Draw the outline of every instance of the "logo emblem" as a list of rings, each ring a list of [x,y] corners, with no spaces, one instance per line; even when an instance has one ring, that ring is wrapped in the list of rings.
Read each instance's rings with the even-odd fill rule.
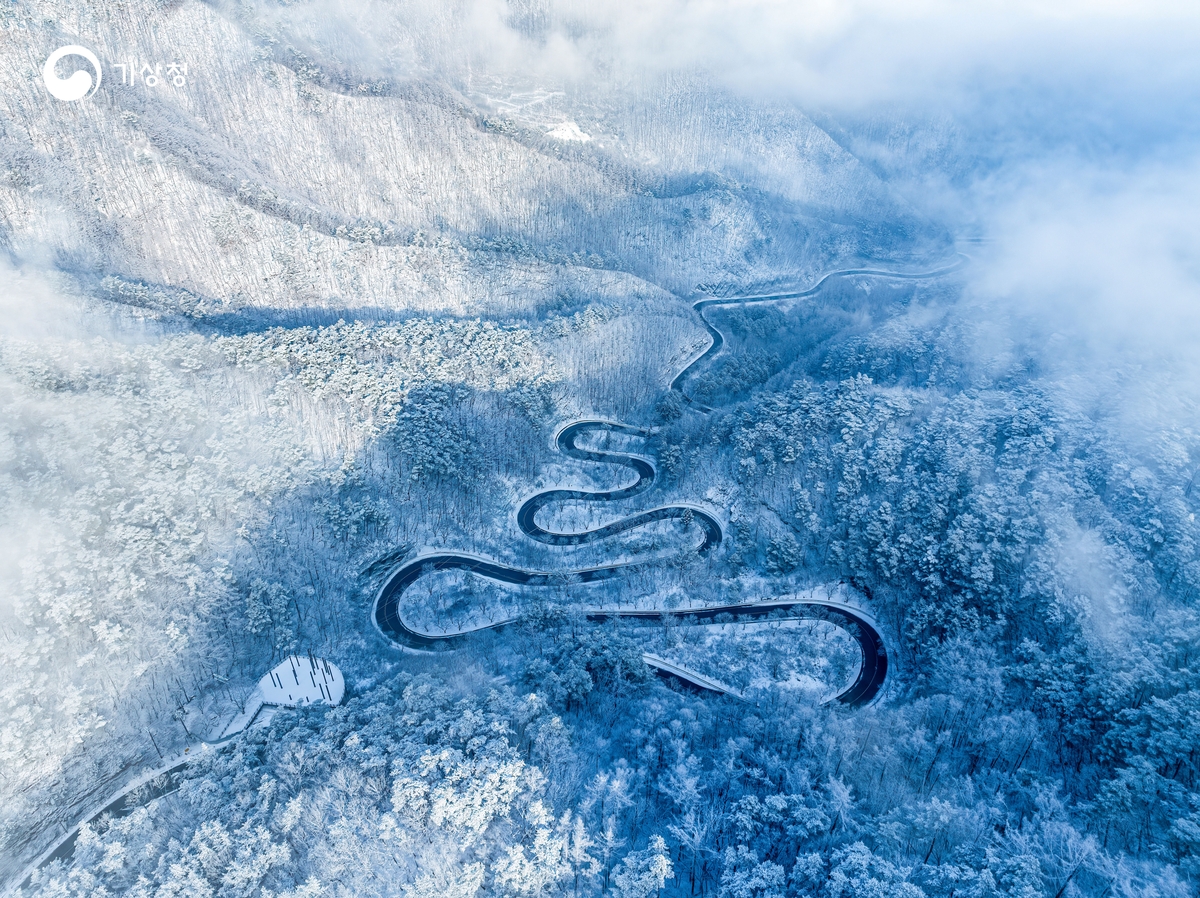
[[[95,54],[87,48],[76,45],[68,45],[55,50],[48,58],[42,70],[43,79],[50,94],[60,101],[74,102],[92,94],[98,89],[101,79],[101,65]],[[94,76],[83,70],[77,70],[65,78],[60,78],[55,71],[56,64],[66,56],[82,57],[93,68]]]

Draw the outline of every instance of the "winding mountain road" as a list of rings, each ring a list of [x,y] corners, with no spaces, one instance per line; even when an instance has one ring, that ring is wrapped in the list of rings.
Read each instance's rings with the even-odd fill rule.
[[[547,530],[536,522],[538,512],[551,503],[565,501],[615,502],[631,499],[651,489],[657,476],[653,462],[635,454],[579,448],[576,441],[583,434],[608,432],[638,437],[650,437],[654,431],[608,421],[586,420],[565,425],[556,435],[555,447],[577,460],[620,465],[636,473],[636,482],[610,491],[557,489],[540,492],[524,502],[516,514],[519,527],[527,537],[549,545],[576,546],[602,540],[655,521],[674,519],[699,526],[703,536],[692,551],[704,557],[718,547],[724,534],[719,520],[706,509],[682,503],[657,507],[585,532],[565,533]],[[669,617],[727,624],[767,620],[813,619],[827,621],[852,635],[861,650],[861,662],[855,680],[828,701],[859,708],[877,699],[888,674],[888,657],[883,639],[873,621],[861,609],[831,600],[778,599],[747,603],[668,610],[593,609],[586,613],[587,620],[599,623],[612,619],[655,621]],[[405,623],[400,610],[403,593],[422,577],[437,571],[461,570],[502,583],[526,586],[547,586],[565,575],[584,584],[623,575],[641,563],[637,561],[570,571],[551,572],[519,569],[466,553],[442,552],[422,555],[399,565],[388,575],[375,600],[372,616],[380,631],[395,644],[416,652],[456,645],[482,631],[499,629],[515,622],[515,618],[450,633],[424,632]],[[698,413],[712,409],[691,399],[682,389],[689,376],[720,352],[726,338],[703,314],[706,308],[802,298],[814,295],[833,279],[855,276],[913,280],[937,277],[960,269],[966,260],[962,256],[953,264],[930,272],[914,273],[867,269],[847,269],[828,273],[812,287],[801,291],[699,300],[693,306],[711,336],[711,345],[678,374],[669,385]],[[127,812],[125,797],[138,788],[148,788],[150,798],[174,790],[181,772],[196,756],[180,755],[145,773],[105,800],[103,807],[84,818],[90,820],[107,813],[119,816]],[[739,696],[719,682],[669,660],[648,653],[642,657],[651,668],[704,691]],[[33,870],[72,854],[78,834],[78,825],[45,852],[17,882],[28,885]],[[253,719],[257,707],[234,733],[212,740],[197,739],[206,748],[218,747],[234,739]]]
[[[611,490],[549,489],[524,501],[517,514],[517,524],[525,536],[548,545],[577,546],[592,543],[656,521],[672,519],[699,525],[704,535],[693,551],[704,557],[720,544],[724,533],[718,518],[705,509],[687,504],[673,504],[630,515],[594,529],[571,533],[551,531],[536,523],[538,512],[552,503],[568,501],[616,502],[638,497],[653,486],[657,473],[652,461],[634,454],[581,448],[576,440],[587,433],[613,433],[639,437],[652,436],[653,430],[608,421],[584,420],[565,425],[556,435],[555,447],[566,455],[583,461],[614,464],[629,468],[638,476],[634,483]],[[373,619],[380,630],[389,640],[412,651],[427,651],[458,644],[478,632],[500,629],[515,622],[516,617],[442,634],[419,629],[406,622],[400,610],[403,593],[421,578],[438,571],[460,570],[506,584],[543,587],[566,575],[583,584],[623,575],[640,562],[632,562],[559,572],[520,569],[466,553],[442,552],[421,555],[395,568],[383,583],[374,603]],[[660,620],[667,617],[711,621],[724,614],[723,622],[745,622],[767,618],[824,620],[847,631],[856,641],[862,654],[859,670],[854,682],[829,699],[856,708],[876,699],[887,677],[888,656],[879,630],[862,611],[837,602],[810,600],[772,600],[759,602],[666,611],[652,610],[594,609],[585,613],[588,620],[599,622],[611,619]],[[712,338],[709,347],[682,370],[669,384],[694,411],[707,412],[712,409],[691,399],[683,389],[688,378],[720,352],[726,338],[704,315],[705,308],[805,298],[817,294],[832,280],[857,276],[912,280],[942,276],[961,268],[966,260],[961,257],[952,264],[929,272],[898,272],[865,268],[839,270],[826,274],[812,287],[798,291],[698,300],[692,305]],[[658,671],[706,691],[733,694],[716,681],[656,656],[645,655],[646,662]]]
[[[951,265],[927,272],[901,272],[864,268],[835,270],[826,274],[813,286],[800,291],[701,299],[693,303],[692,308],[696,311],[707,330],[711,339],[709,347],[680,372],[670,384],[671,390],[678,392],[683,399],[697,411],[708,412],[713,409],[697,402],[684,392],[683,385],[700,366],[712,360],[721,350],[725,341],[723,334],[704,315],[704,309],[721,306],[746,305],[816,296],[830,281],[858,276],[869,276],[883,279],[900,280],[915,280],[939,277],[961,269],[968,259],[960,254]]]
[[[696,523],[704,530],[704,538],[695,552],[705,556],[722,540],[722,529],[718,520],[702,508],[685,504],[664,506],[633,515],[592,530],[575,533],[561,533],[545,530],[535,522],[538,511],[550,503],[575,500],[609,502],[632,498],[650,489],[656,479],[656,470],[651,462],[640,456],[617,452],[581,449],[575,443],[580,435],[591,432],[605,432],[647,437],[653,433],[649,430],[605,421],[587,420],[569,424],[558,432],[555,442],[557,448],[568,456],[582,460],[617,464],[634,469],[639,479],[629,486],[607,491],[588,491],[569,489],[555,489],[539,493],[524,502],[517,514],[518,525],[524,534],[537,541],[552,545],[577,546],[604,539],[655,521],[672,519]]]

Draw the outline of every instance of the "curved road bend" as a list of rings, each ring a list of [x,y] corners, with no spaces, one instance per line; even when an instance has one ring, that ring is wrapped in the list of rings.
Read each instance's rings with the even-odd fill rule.
[[[611,491],[549,490],[529,498],[518,511],[518,524],[527,537],[552,545],[582,545],[658,520],[687,518],[699,523],[705,535],[694,551],[705,556],[723,539],[720,523],[708,511],[688,505],[671,505],[636,514],[600,528],[580,533],[561,533],[545,530],[536,523],[537,512],[550,502],[567,500],[618,501],[641,494],[652,486],[656,475],[654,464],[638,455],[578,448],[575,439],[587,431],[603,431],[648,437],[650,430],[606,421],[578,421],[563,428],[556,437],[556,448],[579,460],[619,464],[632,469],[638,476],[636,483]],[[857,609],[831,602],[774,600],[755,603],[669,611],[628,611],[596,610],[586,615],[589,620],[628,619],[655,620],[668,616],[712,621],[719,615],[729,615],[732,623],[760,620],[774,614],[781,619],[820,619],[850,632],[860,647],[863,662],[853,683],[830,700],[858,708],[875,700],[887,677],[888,660],[883,640],[875,626]],[[444,636],[411,629],[403,620],[399,610],[402,593],[424,574],[439,570],[460,569],[508,584],[545,585],[566,573],[581,582],[593,582],[617,576],[635,566],[637,562],[557,573],[521,570],[460,553],[442,553],[414,559],[392,571],[376,598],[372,616],[383,634],[398,644],[413,650],[428,650],[460,641],[481,630],[498,629],[513,623],[513,619]],[[870,269],[847,269],[827,273],[814,286],[803,291],[699,300],[693,304],[712,340],[710,346],[679,373],[670,384],[693,409],[706,412],[712,409],[692,400],[683,390],[684,381],[702,364],[712,359],[723,347],[724,337],[702,314],[709,306],[748,304],[816,295],[831,279],[862,275],[893,279],[923,279],[950,273],[962,267],[966,260],[962,256],[953,264],[930,272],[907,273]],[[99,813],[119,813],[126,794],[159,776],[167,775],[166,791],[189,761],[179,757],[144,775],[109,800]],[[711,692],[733,694],[714,681],[653,657],[646,662],[656,669]],[[78,826],[36,861],[31,870],[71,854],[78,835]],[[236,733],[208,743],[215,746],[232,740]],[[22,887],[29,882],[29,875],[22,878]]]
[[[878,694],[886,679],[888,664],[886,649],[879,631],[860,611],[839,603],[798,600],[771,600],[761,602],[677,610],[616,610],[598,609],[585,614],[587,620],[598,623],[614,619],[652,621],[668,618],[715,622],[718,616],[729,615],[722,623],[746,623],[772,617],[782,620],[823,620],[845,630],[856,640],[861,652],[861,665],[855,680],[830,700],[857,707],[870,703]],[[406,624],[400,612],[401,598],[405,590],[423,576],[436,571],[462,570],[500,582],[521,585],[548,585],[557,574],[512,568],[467,555],[445,553],[417,558],[397,569],[382,586],[375,602],[373,613],[376,624],[386,637],[410,650],[431,651],[441,646],[452,647],[476,633],[503,628],[516,622],[516,617],[447,634],[438,634],[416,629]],[[632,565],[623,564],[568,572],[580,582],[592,582],[620,575]],[[713,692],[729,692],[708,686],[702,679],[680,678]]]
[[[702,299],[694,302],[692,308],[696,311],[709,334],[711,341],[709,347],[682,370],[671,382],[670,389],[680,394],[681,398],[695,409],[702,412],[713,411],[710,407],[694,400],[684,392],[683,385],[702,363],[706,363],[719,353],[725,341],[724,335],[704,316],[704,309],[715,306],[745,305],[790,299],[800,299],[816,295],[832,280],[860,276],[869,276],[897,280],[918,280],[942,276],[961,269],[966,264],[967,258],[960,253],[958,259],[948,266],[925,272],[898,272],[865,268],[839,270],[827,273],[812,287],[799,291]]]
[[[606,491],[589,491],[569,489],[555,489],[538,493],[522,504],[517,514],[517,523],[523,533],[534,540],[550,545],[577,546],[601,540],[655,521],[674,519],[691,521],[699,525],[705,535],[695,552],[706,556],[722,540],[722,528],[716,518],[701,508],[684,504],[665,506],[626,517],[596,529],[575,533],[563,533],[546,530],[536,523],[537,513],[549,503],[574,500],[608,502],[632,498],[648,490],[656,479],[656,470],[651,462],[639,456],[621,452],[582,449],[576,445],[577,437],[590,432],[604,432],[646,437],[652,435],[650,430],[604,421],[586,420],[570,424],[561,429],[555,439],[555,446],[566,455],[580,460],[616,464],[632,469],[638,476],[637,481],[628,486]],[[598,570],[614,570],[618,568],[603,568]]]
[[[695,552],[706,556],[722,539],[721,523],[710,513],[688,505],[671,505],[636,514],[586,532],[566,533],[547,530],[536,522],[537,513],[548,504],[561,501],[619,501],[640,495],[652,486],[657,473],[650,460],[629,453],[583,449],[575,441],[586,432],[606,432],[649,437],[651,430],[613,422],[586,420],[567,424],[556,436],[555,445],[563,454],[580,460],[616,464],[632,469],[638,478],[633,484],[606,491],[559,489],[544,491],[526,500],[517,512],[518,527],[530,538],[549,545],[576,546],[604,539],[653,521],[676,518],[698,522],[705,535]],[[397,567],[387,578],[376,599],[372,616],[382,633],[396,643],[412,650],[429,650],[440,645],[451,645],[476,632],[511,625],[513,619],[451,634],[436,634],[418,631],[407,625],[399,612],[402,594],[423,575],[441,570],[462,570],[506,584],[544,586],[555,576],[571,576],[581,583],[594,582],[620,575],[637,562],[555,573],[509,567],[470,555],[448,552],[424,556]],[[859,644],[863,662],[855,681],[832,699],[854,707],[870,703],[878,694],[887,676],[887,653],[878,630],[860,613],[847,606],[832,603],[798,602],[767,602],[680,611],[594,611],[586,616],[595,622],[611,618],[654,619],[669,616],[713,620],[717,615],[730,614],[734,620],[751,620],[773,614],[795,619],[823,619],[848,631]],[[954,263],[928,272],[899,272],[867,268],[845,269],[827,273],[812,287],[798,291],[702,299],[692,304],[711,337],[711,345],[674,378],[669,386],[698,411],[706,412],[712,409],[691,399],[682,389],[686,380],[720,351],[726,338],[703,314],[708,307],[750,304],[814,296],[834,279],[862,276],[914,280],[940,276],[960,269],[967,259],[960,254]],[[650,665],[709,691],[729,693],[707,677],[649,661]]]

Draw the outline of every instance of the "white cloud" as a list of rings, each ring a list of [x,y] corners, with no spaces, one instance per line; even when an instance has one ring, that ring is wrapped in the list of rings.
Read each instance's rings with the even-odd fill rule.
[[[379,61],[417,60],[453,71],[465,66],[565,78],[607,79],[700,68],[748,92],[790,96],[806,102],[853,108],[880,102],[925,104],[960,99],[991,80],[1031,83],[1041,80],[1091,89],[1122,90],[1131,86],[1182,83],[1200,71],[1200,6],[1184,2],[1064,0],[1058,3],[942,0],[841,0],[649,0],[640,3],[629,0],[474,0],[384,3],[368,0],[349,4],[298,4],[276,9],[270,15],[292,22],[341,53],[374,53]]]
[[[997,243],[980,258],[977,288],[1086,336],[1104,341],[1114,351],[1127,347],[1185,348],[1200,332],[1200,170],[1200,159],[1185,164],[1113,171],[1045,169],[1003,199],[996,198],[989,224]]]

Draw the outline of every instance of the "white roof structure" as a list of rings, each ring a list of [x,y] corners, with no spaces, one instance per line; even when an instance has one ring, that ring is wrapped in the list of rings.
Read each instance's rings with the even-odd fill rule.
[[[296,707],[318,702],[338,706],[344,697],[345,685],[342,673],[332,662],[309,655],[291,655],[261,678],[257,687],[264,704],[285,707]]]

